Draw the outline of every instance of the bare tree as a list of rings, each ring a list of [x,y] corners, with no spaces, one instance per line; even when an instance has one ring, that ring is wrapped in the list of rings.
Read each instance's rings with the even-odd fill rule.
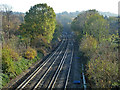
[[[6,39],[9,39],[10,37],[9,32],[10,34],[10,17],[12,13],[11,9],[12,11],[12,7],[5,4],[1,4],[3,5],[0,5],[0,11],[1,11],[3,15],[2,22],[3,22],[2,25],[4,33]]]

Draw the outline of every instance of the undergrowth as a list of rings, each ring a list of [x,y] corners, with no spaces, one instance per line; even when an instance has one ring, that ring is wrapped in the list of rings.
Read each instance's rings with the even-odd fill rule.
[[[10,58],[9,57],[10,61],[9,59],[10,63],[9,66],[11,63],[11,66],[13,66],[12,70],[10,66],[10,70],[4,72],[0,74],[0,77],[2,77],[2,82],[0,86],[0,88],[1,88],[7,84],[7,82],[8,84],[10,80],[14,78],[18,75],[19,75],[24,71],[29,68],[32,64],[39,60],[41,59],[39,58],[43,58],[42,57],[41,53],[38,53],[38,54],[35,58],[30,60],[28,59],[22,58],[18,61],[14,61]],[[7,67],[6,65],[5,67]]]

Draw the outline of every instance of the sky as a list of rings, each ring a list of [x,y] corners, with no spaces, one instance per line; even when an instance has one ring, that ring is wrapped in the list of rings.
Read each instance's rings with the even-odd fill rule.
[[[0,0],[0,4],[6,4],[11,6],[13,11],[23,12],[27,12],[30,8],[30,7],[36,5],[34,4],[44,3],[48,3],[46,4],[50,6],[54,9],[55,13],[59,13],[64,11],[71,12],[79,11],[83,11],[91,9],[95,9],[99,11],[108,12],[109,12],[113,13],[118,14],[118,3],[120,0]]]

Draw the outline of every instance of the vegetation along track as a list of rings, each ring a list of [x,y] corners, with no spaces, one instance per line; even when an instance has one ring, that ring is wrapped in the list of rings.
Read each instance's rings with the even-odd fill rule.
[[[64,55],[64,53],[68,43],[68,41],[65,37],[65,40],[64,38],[61,44],[57,49],[51,56],[47,58],[48,59],[44,61],[31,75],[19,85],[16,89],[30,88],[31,89],[36,88],[39,82],[41,85],[41,81],[45,81],[43,80],[46,75],[48,75],[51,71],[55,71],[51,69],[54,69],[56,64],[56,68],[57,67],[60,61]]]

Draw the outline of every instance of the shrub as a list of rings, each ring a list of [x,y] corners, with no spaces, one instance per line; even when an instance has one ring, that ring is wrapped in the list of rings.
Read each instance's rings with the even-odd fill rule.
[[[2,51],[2,63],[3,73],[9,73],[7,74],[13,73],[11,74],[15,75],[15,70],[14,63],[12,57],[10,53],[10,49],[8,48],[3,48]]]
[[[114,48],[112,48],[117,46],[113,46],[111,42],[109,41],[104,41],[100,43],[98,47],[94,53],[91,54],[93,54],[92,57],[89,62],[87,66],[88,68],[87,72],[89,76],[88,75],[89,80],[94,82],[95,83],[94,87],[96,84],[96,87],[101,88],[109,88],[114,86],[114,83],[118,82],[118,63],[117,50],[114,50]]]
[[[18,61],[16,60],[20,60],[20,56],[19,55],[13,48],[13,47],[6,44],[5,43],[3,47],[5,51],[6,49],[9,53],[12,59],[13,60]]]
[[[116,49],[115,50],[116,46],[117,45],[113,45],[114,43],[109,42],[111,41],[104,41],[102,42],[98,45],[98,46],[96,50],[93,54],[91,59],[98,59],[98,58],[102,60],[112,60],[113,62],[117,60],[118,57],[117,56],[118,53]]]
[[[10,46],[8,47],[10,47],[12,51],[11,50],[12,53],[10,54],[12,54],[14,59],[16,60],[18,60],[19,57],[17,56],[23,56],[24,53],[29,44],[29,39],[28,38],[24,38],[20,36],[18,36],[18,37],[13,35],[6,43],[8,43],[6,44]],[[15,52],[12,52],[13,51]],[[16,58],[17,58],[18,59],[16,59]]]
[[[35,49],[29,47],[26,51],[25,54],[25,56],[24,57],[28,59],[34,59],[37,55],[37,53]]]
[[[2,86],[0,86],[1,89],[3,85],[4,86],[12,79],[17,75],[18,75],[24,71],[24,70],[28,69],[29,66],[33,64],[32,63],[36,62],[38,59],[39,58],[35,58],[37,55],[37,53],[35,49],[29,48],[27,50],[24,55],[25,55],[27,59],[23,58],[20,58],[20,57],[15,51],[14,53],[14,49],[12,49],[9,45],[5,44],[3,45],[2,54],[2,66],[3,74],[4,75],[0,74],[0,78],[1,76],[3,81],[2,82]],[[16,56],[19,57],[19,60],[16,58]],[[32,59],[33,60],[28,60],[28,59]]]
[[[44,55],[44,57],[47,53],[45,49],[43,48],[37,48],[38,53],[40,53]]]
[[[108,88],[112,87],[112,83],[113,85],[116,81],[117,83],[118,73],[118,66],[117,62],[114,62],[113,64],[113,62],[109,60],[104,60],[96,59],[94,60],[90,60],[88,64],[88,68],[89,68],[87,71],[87,72],[89,76],[88,75],[89,80],[93,81],[95,83],[94,87],[96,85],[97,88]]]
[[[37,51],[37,55],[38,53],[37,58],[38,60],[44,56],[44,54],[39,51]]]
[[[20,55],[19,57],[18,53],[11,49],[10,50],[10,54],[13,60],[18,61],[16,60],[20,60]]]
[[[95,52],[96,49],[98,44],[97,45],[97,40],[91,36],[87,35],[85,35],[81,41],[80,46],[80,50],[84,52],[86,56],[91,57],[89,56],[93,56],[91,55],[94,51]]]

